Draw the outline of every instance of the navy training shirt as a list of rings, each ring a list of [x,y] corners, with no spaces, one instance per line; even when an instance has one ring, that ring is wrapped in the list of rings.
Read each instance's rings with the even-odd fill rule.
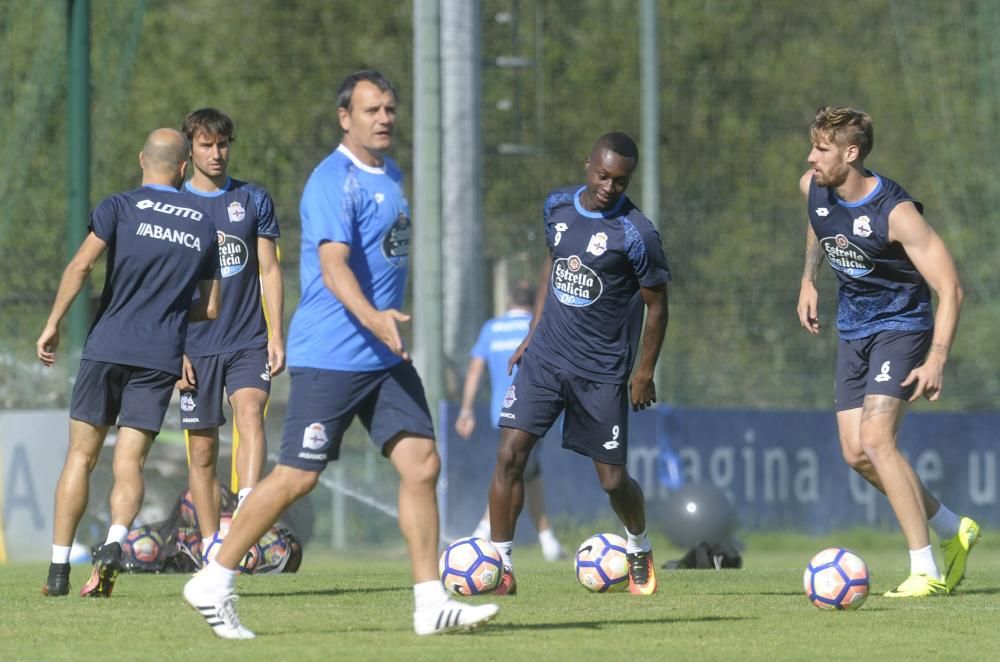
[[[200,197],[218,234],[221,283],[221,307],[217,319],[190,324],[185,349],[188,356],[199,357],[235,352],[250,346],[267,341],[267,328],[261,301],[257,238],[262,237],[276,239],[280,234],[272,199],[266,190],[254,184],[230,178],[218,192],[204,192],[193,188],[188,180],[185,184],[186,191]],[[196,290],[194,300],[200,297]]]
[[[106,277],[99,310],[86,340],[82,355],[83,359],[159,370],[179,376],[191,302],[199,281],[216,278],[218,273],[218,254],[215,228],[198,198],[165,186],[147,185],[135,190],[113,195],[102,201],[91,214],[89,229],[107,244]]]
[[[890,241],[888,222],[891,211],[901,202],[912,201],[922,213],[923,205],[916,201],[895,181],[871,172],[878,179],[874,190],[860,201],[849,203],[841,200],[833,189],[818,186],[813,177],[808,192],[808,212],[811,225],[822,249],[839,282],[838,294],[839,300],[837,326],[841,339],[848,340],[864,338],[882,331],[920,331],[934,328],[929,287],[898,242]]]
[[[670,273],[659,235],[650,220],[623,194],[612,209],[600,212],[583,209],[580,198],[585,187],[565,187],[554,191],[546,198],[543,215],[547,244],[553,260],[551,276],[543,313],[526,352],[569,373],[597,382],[620,383],[627,381],[634,362],[641,330],[644,308],[639,290],[669,282]]]

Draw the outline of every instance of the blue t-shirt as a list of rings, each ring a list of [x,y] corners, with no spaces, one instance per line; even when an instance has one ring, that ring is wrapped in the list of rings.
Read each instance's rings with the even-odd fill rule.
[[[494,428],[498,428],[499,417],[504,396],[513,379],[512,375],[507,374],[509,358],[528,334],[532,317],[531,312],[520,309],[513,309],[501,316],[491,319],[483,325],[476,342],[471,351],[469,356],[485,360],[488,369],[491,388],[491,420]]]
[[[218,278],[218,255],[215,229],[207,210],[198,198],[165,186],[147,185],[135,190],[111,196],[100,203],[91,214],[89,229],[107,244],[106,277],[99,310],[86,340],[82,355],[84,359],[159,370],[179,376],[190,307],[199,281]]]
[[[380,168],[365,165],[341,145],[315,168],[304,189],[300,206],[301,228],[300,273],[302,295],[290,325],[287,354],[289,366],[349,371],[373,371],[391,367],[401,360],[359,322],[324,284],[317,250],[325,242],[342,242],[350,247],[349,265],[363,293],[377,310],[402,307],[406,283],[410,237],[409,207],[403,190],[401,170],[388,157]]]
[[[261,302],[257,237],[277,238],[280,234],[272,200],[267,191],[253,184],[230,178],[221,190],[214,192],[203,192],[192,187],[189,181],[185,183],[186,191],[201,198],[217,231],[221,281],[221,307],[217,319],[192,324],[189,328],[185,351],[189,356],[198,357],[234,352],[267,340],[267,330]]]
[[[889,240],[888,218],[892,210],[901,202],[912,201],[921,212],[924,207],[916,201],[894,180],[871,173],[878,179],[874,190],[860,201],[848,203],[838,198],[834,189],[817,186],[814,177],[810,184],[808,199],[808,211],[810,222],[822,249],[839,282],[838,330],[841,338],[847,340],[865,338],[881,331],[921,331],[933,328],[933,317],[929,287],[900,244]]]
[[[659,235],[650,220],[623,194],[613,208],[602,212],[585,210],[579,199],[585,187],[565,187],[551,192],[544,203],[544,223],[547,244],[553,260],[551,278],[543,313],[526,352],[550,364],[591,381],[605,383],[624,383],[631,372],[641,332],[644,308],[639,290],[669,282],[670,274]]]

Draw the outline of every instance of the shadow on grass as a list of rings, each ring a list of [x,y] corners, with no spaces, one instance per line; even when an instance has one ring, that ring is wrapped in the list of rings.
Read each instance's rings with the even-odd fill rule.
[[[394,592],[412,592],[412,586],[400,586],[398,587],[377,587],[355,588],[337,588],[306,590],[298,590],[278,592],[269,590],[265,592],[255,591],[240,591],[239,596],[244,597],[252,597],[256,598],[277,597],[320,596],[332,596],[358,594],[389,593]]]
[[[724,616],[707,616],[699,616],[650,618],[634,619],[605,619],[590,621],[576,621],[545,623],[529,623],[525,624],[507,623],[491,624],[484,632],[492,630],[519,631],[576,629],[593,630],[600,630],[611,625],[615,627],[626,625],[644,626],[656,624],[660,625],[678,623],[700,623],[731,622],[751,620],[756,620],[756,617]]]

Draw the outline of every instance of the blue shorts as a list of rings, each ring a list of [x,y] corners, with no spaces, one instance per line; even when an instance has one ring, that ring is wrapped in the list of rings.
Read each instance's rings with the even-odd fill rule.
[[[385,452],[385,444],[402,432],[414,436],[434,439],[434,430],[422,383],[412,364],[402,361],[389,369],[363,372],[341,371],[312,368],[290,368],[290,391],[279,460],[280,464],[310,471],[322,471],[326,464],[337,459],[343,435],[355,417],[359,417],[375,445]]]
[[[514,379],[505,396],[499,422],[500,426],[522,430],[536,437],[543,437],[565,408],[562,436],[562,446],[600,462],[613,465],[625,465],[627,460],[628,418],[629,406],[627,384],[594,382],[572,374],[529,355],[524,355]]]
[[[923,363],[929,349],[933,334],[931,330],[914,332],[904,331],[883,331],[868,337],[854,340],[841,340],[838,349],[835,383],[835,411],[842,411],[861,407],[866,395],[873,394],[886,395],[905,400],[909,399],[917,385],[913,384],[904,389],[900,385],[912,370]]]
[[[271,382],[266,344],[257,344],[234,352],[200,357],[190,357],[197,384],[196,389],[182,392],[180,397],[181,427],[186,430],[196,430],[220,427],[226,423],[222,401],[223,389],[230,395],[242,388],[255,388],[269,394]]]
[[[178,378],[176,375],[153,369],[82,359],[73,390],[69,418],[100,426],[115,425],[149,431],[155,434],[159,432]]]

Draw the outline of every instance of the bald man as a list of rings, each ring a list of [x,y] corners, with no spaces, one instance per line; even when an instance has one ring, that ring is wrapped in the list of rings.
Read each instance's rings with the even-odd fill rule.
[[[109,426],[118,425],[114,456],[114,484],[110,497],[111,524],[106,541],[95,551],[93,573],[79,593],[84,597],[109,597],[121,565],[121,546],[142,503],[144,488],[141,467],[160,428],[176,381],[179,377],[188,322],[215,318],[220,304],[216,232],[196,197],[180,192],[190,149],[185,136],[174,129],[158,129],[148,136],[138,160],[143,174],[141,187],[103,200],[90,215],[89,233],[63,274],[49,318],[36,343],[37,356],[44,366],[53,366],[59,341],[59,324],[102,254],[108,251],[105,282],[100,306],[85,343],[71,400],[69,443],[64,466],[56,488],[52,557],[43,595],[60,597],[69,593],[69,554],[79,522],[87,506],[90,475],[96,464]],[[196,288],[200,294],[199,302],[191,305]]]

